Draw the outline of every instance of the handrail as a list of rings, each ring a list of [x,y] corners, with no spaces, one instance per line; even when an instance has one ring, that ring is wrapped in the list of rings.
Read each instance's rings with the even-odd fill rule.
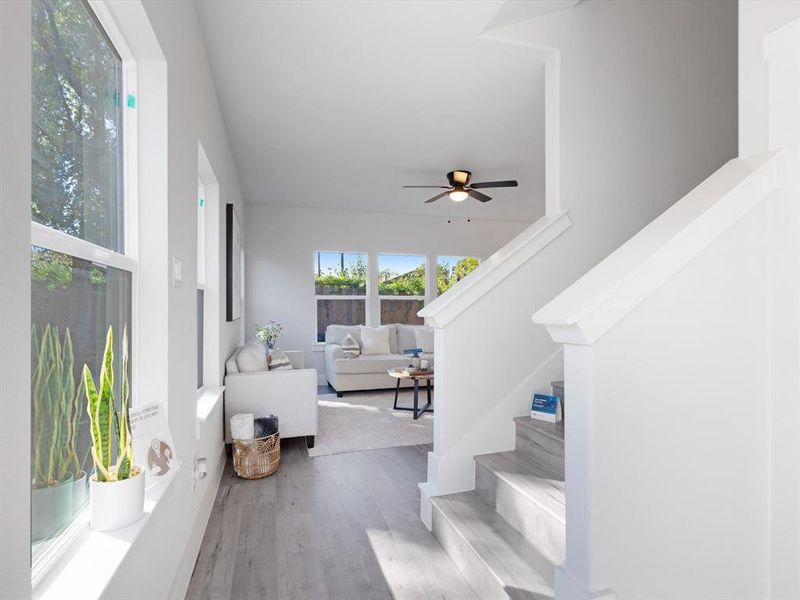
[[[777,186],[777,166],[779,150],[746,159],[732,159],[563,292],[533,315],[533,322],[546,326],[555,342],[588,345],[595,341],[772,192]]]
[[[417,313],[427,319],[427,323],[436,328],[443,327],[490,291],[499,283],[569,228],[571,224],[567,211],[563,210],[555,215],[543,216],[496,252],[466,277]]]

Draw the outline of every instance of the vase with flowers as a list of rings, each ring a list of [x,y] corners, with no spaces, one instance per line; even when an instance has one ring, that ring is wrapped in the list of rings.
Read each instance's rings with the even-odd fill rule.
[[[256,338],[264,345],[268,352],[271,352],[275,347],[275,345],[283,330],[283,326],[279,323],[271,319],[266,325],[256,325]]]

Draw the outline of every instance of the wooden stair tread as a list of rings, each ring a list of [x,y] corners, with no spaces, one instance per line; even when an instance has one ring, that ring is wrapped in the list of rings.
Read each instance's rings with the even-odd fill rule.
[[[554,565],[518,531],[509,524],[474,492],[470,491],[431,498],[434,508],[448,521],[451,528],[459,534],[512,598],[553,598]]]
[[[557,423],[550,423],[545,421],[534,419],[528,416],[523,416],[519,417],[515,417],[514,422],[521,426],[528,427],[553,439],[559,441],[563,444],[564,440],[564,422],[563,420]]]
[[[486,468],[532,502],[535,502],[560,522],[565,523],[565,491],[563,477],[559,477],[537,464],[531,461],[517,451],[502,452],[475,456],[475,462]]]

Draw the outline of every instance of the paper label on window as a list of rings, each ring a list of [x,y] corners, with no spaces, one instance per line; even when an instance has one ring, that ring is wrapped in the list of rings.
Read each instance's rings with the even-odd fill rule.
[[[176,471],[179,464],[166,418],[163,405],[159,402],[131,409],[129,413],[135,463],[145,467],[148,487]]]

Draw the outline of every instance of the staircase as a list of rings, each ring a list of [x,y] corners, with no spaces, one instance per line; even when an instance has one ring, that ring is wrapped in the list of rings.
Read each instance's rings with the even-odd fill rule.
[[[563,562],[565,550],[564,436],[564,423],[552,424],[520,416],[515,419],[516,433],[515,450],[475,456],[476,490],[445,495],[432,498],[432,532],[480,598],[528,600],[554,598],[554,566]]]

